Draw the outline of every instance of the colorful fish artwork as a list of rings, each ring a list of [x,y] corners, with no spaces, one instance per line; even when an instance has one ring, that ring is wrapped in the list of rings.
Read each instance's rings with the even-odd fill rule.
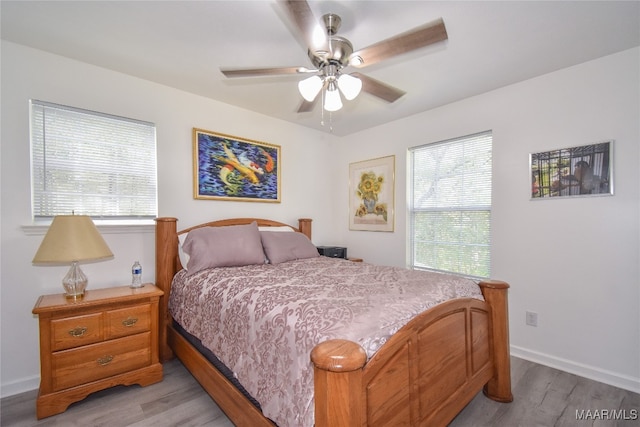
[[[252,201],[280,202],[280,171],[279,167],[280,147],[275,145],[237,138],[232,136],[194,129],[194,153],[197,169],[197,181],[195,185],[195,198]]]

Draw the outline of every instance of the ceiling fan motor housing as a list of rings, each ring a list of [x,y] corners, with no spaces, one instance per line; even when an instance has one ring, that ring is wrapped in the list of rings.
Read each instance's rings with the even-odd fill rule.
[[[349,58],[353,52],[353,47],[350,41],[343,37],[335,35],[340,27],[341,23],[341,19],[338,15],[331,13],[327,13],[322,17],[327,33],[327,38],[326,45],[322,48],[308,51],[308,55],[311,61],[317,68],[321,70],[326,66],[330,64],[336,66],[338,70],[348,65]]]
[[[337,65],[340,69],[348,65],[349,58],[353,52],[353,47],[349,40],[339,36],[330,36],[327,42],[326,49],[320,49],[312,51],[309,49],[308,54],[311,61],[318,69],[320,69],[329,64]]]

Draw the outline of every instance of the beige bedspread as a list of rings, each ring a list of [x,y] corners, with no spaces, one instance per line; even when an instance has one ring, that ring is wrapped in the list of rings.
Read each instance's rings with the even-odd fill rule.
[[[281,426],[313,426],[313,371],[309,356],[312,349],[318,343],[331,338],[348,339],[361,344],[370,358],[387,339],[417,314],[437,304],[451,299],[468,297],[482,299],[480,289],[474,281],[456,276],[398,268],[377,266],[324,257],[292,261],[276,265],[259,265],[210,269],[188,276],[183,269],[174,279],[169,303],[171,314],[190,333],[196,336],[226,364],[247,390],[261,404],[264,415]]]

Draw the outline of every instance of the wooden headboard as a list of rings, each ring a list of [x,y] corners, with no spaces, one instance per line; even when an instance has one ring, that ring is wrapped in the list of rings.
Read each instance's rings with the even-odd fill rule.
[[[161,360],[165,361],[172,357],[172,352],[167,344],[166,335],[166,327],[171,321],[168,309],[168,302],[172,280],[176,273],[183,268],[179,258],[178,249],[178,236],[200,227],[214,227],[250,224],[255,221],[259,227],[276,227],[287,226],[305,235],[311,240],[312,233],[311,228],[312,219],[304,218],[298,220],[298,227],[276,221],[257,218],[234,218],[208,222],[177,231],[177,218],[169,217],[158,217],[156,221],[156,279],[156,286],[165,292],[160,302],[160,332],[159,336]]]

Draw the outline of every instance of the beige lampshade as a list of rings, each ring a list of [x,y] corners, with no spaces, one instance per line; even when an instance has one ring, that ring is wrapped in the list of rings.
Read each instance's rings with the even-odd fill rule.
[[[82,215],[60,215],[55,216],[33,260],[33,264],[68,264],[74,261],[84,261],[104,259],[114,257],[112,253],[90,217]]]

